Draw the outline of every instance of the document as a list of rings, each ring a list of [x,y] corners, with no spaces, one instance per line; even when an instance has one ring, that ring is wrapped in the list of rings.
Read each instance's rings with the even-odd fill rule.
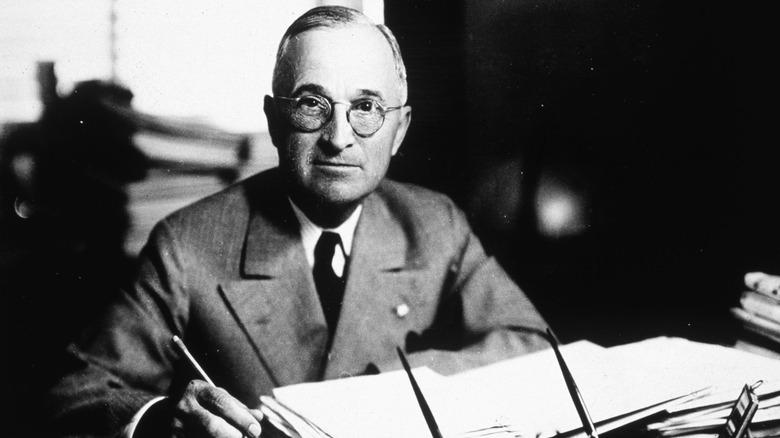
[[[279,388],[274,391],[275,398],[319,426],[334,438],[365,437],[387,438],[431,436],[407,376],[403,370],[376,375],[363,376],[313,383],[306,383]],[[447,393],[444,377],[425,367],[412,369],[415,377],[429,402],[436,400],[437,409],[432,411],[439,422],[451,425],[457,422],[457,412],[438,397]],[[462,413],[467,414],[467,408],[463,406]]]
[[[662,337],[610,348],[603,348],[587,341],[581,341],[561,346],[561,350],[599,432],[603,433],[660,412],[664,418],[678,423],[653,424],[658,429],[679,425],[714,424],[725,424],[725,417],[744,384],[764,381],[756,390],[767,409],[756,414],[757,420],[777,413],[780,391],[780,361],[721,346],[699,343],[683,339]],[[425,368],[416,368],[412,370],[444,436],[448,438],[480,436],[529,437],[582,436],[582,425],[567,389],[553,350],[549,349],[446,377]],[[402,370],[383,374],[288,386],[274,390],[276,399],[317,425],[333,438],[399,438],[430,438],[430,434],[407,377]]]

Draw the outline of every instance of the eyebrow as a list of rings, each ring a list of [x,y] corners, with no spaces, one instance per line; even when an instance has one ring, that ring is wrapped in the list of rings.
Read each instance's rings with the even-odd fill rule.
[[[297,87],[289,97],[298,97],[303,93],[307,92],[324,96],[329,97],[324,87],[318,84],[312,83],[304,83]],[[360,89],[356,91],[357,98],[373,97],[384,103],[385,100],[383,95],[379,90],[365,89]]]
[[[295,89],[290,97],[296,97],[300,96],[303,92],[308,92],[325,96],[326,94],[325,88],[317,84],[311,83],[306,83],[299,86]]]
[[[362,97],[374,97],[383,102],[385,101],[384,97],[381,92],[380,92],[376,90],[365,89],[362,89],[358,90],[358,95]]]

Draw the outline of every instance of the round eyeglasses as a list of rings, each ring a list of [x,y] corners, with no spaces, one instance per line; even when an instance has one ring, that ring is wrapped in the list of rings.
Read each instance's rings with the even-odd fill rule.
[[[306,132],[313,132],[319,130],[331,120],[333,113],[333,105],[338,104],[350,105],[347,111],[347,119],[355,133],[362,137],[370,136],[377,132],[383,125],[386,113],[400,109],[402,106],[384,108],[377,100],[368,98],[357,100],[351,103],[336,102],[323,96],[312,94],[295,98],[283,97],[274,97],[275,102],[280,103],[282,113],[286,115],[289,122],[293,128]]]

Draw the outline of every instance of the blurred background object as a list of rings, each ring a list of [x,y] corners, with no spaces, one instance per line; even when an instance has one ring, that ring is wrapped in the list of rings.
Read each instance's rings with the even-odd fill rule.
[[[780,276],[767,274],[762,272],[746,272],[744,288],[740,296],[739,305],[735,306],[730,309],[736,320],[740,322],[742,328],[738,336],[736,344],[741,349],[776,358],[780,358]]]
[[[89,80],[76,83],[69,95],[59,96],[53,62],[40,62],[37,69],[44,111],[36,122],[7,124],[0,144],[0,286],[2,305],[2,346],[9,357],[21,359],[6,362],[3,370],[14,376],[7,409],[16,420],[30,415],[38,393],[50,384],[62,362],[59,355],[110,298],[133,278],[137,256],[153,225],[170,212],[218,190],[237,180],[250,156],[250,138],[203,124],[140,113],[132,108],[133,92],[117,83],[103,80]]]
[[[13,377],[3,411],[16,421],[6,423],[13,426],[19,418],[28,418],[34,398],[54,377],[59,355],[67,344],[133,272],[135,262],[123,250],[125,235],[129,223],[125,185],[145,178],[148,168],[148,158],[131,141],[136,129],[133,122],[103,108],[101,101],[108,101],[117,106],[130,108],[133,95],[128,89],[112,83],[98,80],[81,82],[65,97],[56,93],[56,79],[53,63],[43,62],[37,67],[42,100],[45,104],[39,121],[7,125],[0,143],[0,283],[2,309],[2,343],[5,354],[4,372]]]

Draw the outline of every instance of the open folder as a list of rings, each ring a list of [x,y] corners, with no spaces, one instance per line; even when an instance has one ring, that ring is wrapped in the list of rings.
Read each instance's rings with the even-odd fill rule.
[[[707,433],[716,435],[740,389],[747,383],[763,381],[756,391],[763,401],[753,423],[758,429],[765,426],[770,430],[780,416],[780,362],[735,349],[674,338],[657,338],[608,349],[583,341],[562,346],[561,350],[585,400],[599,433],[637,424],[666,436]],[[444,437],[521,437],[584,436],[581,422],[573,405],[552,350],[538,352],[446,377],[425,368],[413,368],[414,375],[435,417]],[[430,433],[405,372],[400,371],[283,387],[275,390],[273,399],[265,399],[264,408],[293,437],[374,438],[430,438]]]

